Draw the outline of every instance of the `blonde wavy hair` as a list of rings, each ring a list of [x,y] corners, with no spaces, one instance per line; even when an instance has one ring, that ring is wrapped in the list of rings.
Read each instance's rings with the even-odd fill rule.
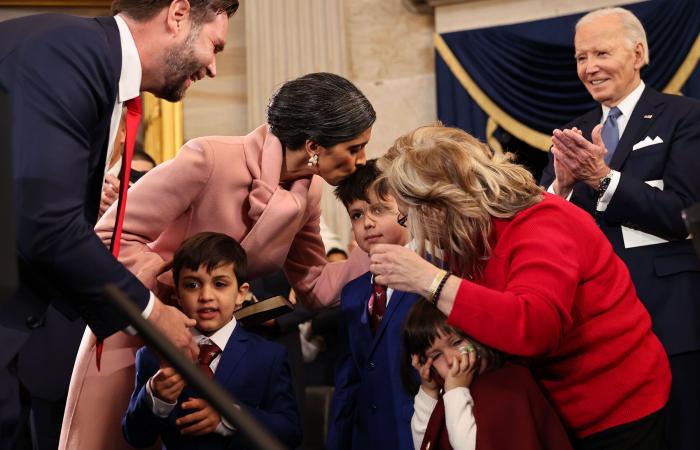
[[[543,199],[543,191],[525,168],[512,162],[512,154],[495,154],[484,144],[462,130],[438,125],[419,127],[398,139],[377,164],[397,200],[407,206],[409,226],[421,254],[441,256],[445,267],[464,277],[473,277],[481,274],[484,264],[491,254],[492,219],[508,219]]]

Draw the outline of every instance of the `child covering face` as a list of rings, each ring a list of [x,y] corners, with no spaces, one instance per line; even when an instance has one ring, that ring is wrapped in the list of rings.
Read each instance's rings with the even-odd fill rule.
[[[497,450],[562,450],[571,448],[560,420],[543,396],[528,369],[520,365],[505,361],[504,355],[471,339],[460,330],[448,325],[446,317],[429,302],[421,298],[412,308],[407,316],[403,337],[405,355],[402,369],[403,381],[408,391],[415,394],[414,413],[411,424],[415,449],[466,450],[482,449]],[[420,385],[411,374],[413,367],[420,373]]]

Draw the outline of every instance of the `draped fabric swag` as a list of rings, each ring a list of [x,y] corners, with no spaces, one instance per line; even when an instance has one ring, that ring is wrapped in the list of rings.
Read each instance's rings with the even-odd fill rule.
[[[547,151],[550,145],[551,131],[593,108],[595,104],[577,77],[573,43],[575,23],[582,14],[513,25],[435,35],[438,117],[444,124],[461,128],[488,142],[497,152],[501,148],[503,134],[534,148]],[[700,2],[696,0],[656,0],[625,6],[639,17],[646,30],[650,49],[650,64],[642,70],[642,79],[657,90],[700,98],[700,70],[697,66],[700,58]]]

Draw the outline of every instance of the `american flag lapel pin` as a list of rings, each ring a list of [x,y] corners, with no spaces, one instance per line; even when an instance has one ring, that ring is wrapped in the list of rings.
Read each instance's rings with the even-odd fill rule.
[[[653,115],[651,114],[646,114],[642,117],[645,119],[652,119],[653,117]]]

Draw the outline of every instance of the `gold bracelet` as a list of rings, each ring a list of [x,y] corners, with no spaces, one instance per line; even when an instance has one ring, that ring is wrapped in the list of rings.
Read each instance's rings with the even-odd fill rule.
[[[433,280],[431,285],[428,291],[430,295],[428,299],[431,303],[435,295],[437,289],[440,283],[447,272],[444,270],[440,269]]]

